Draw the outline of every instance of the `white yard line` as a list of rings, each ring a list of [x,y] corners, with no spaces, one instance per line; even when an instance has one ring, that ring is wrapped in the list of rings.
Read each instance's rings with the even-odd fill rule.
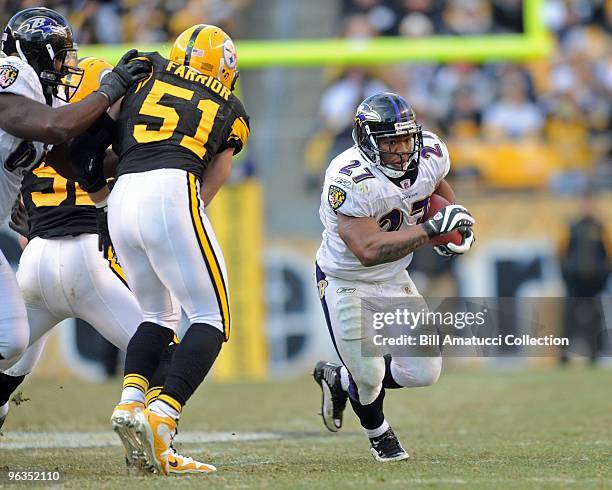
[[[120,446],[119,438],[110,430],[109,432],[7,432],[0,439],[0,450],[7,449],[30,449],[63,448],[108,447]],[[188,431],[177,434],[176,443],[208,443],[239,442],[271,440],[287,437],[287,434],[268,432],[217,432]]]

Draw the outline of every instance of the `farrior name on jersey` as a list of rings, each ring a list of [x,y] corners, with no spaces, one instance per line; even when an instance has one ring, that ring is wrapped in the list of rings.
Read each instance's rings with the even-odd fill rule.
[[[202,74],[195,69],[184,65],[180,65],[170,60],[165,70],[171,73],[187,80],[199,83],[209,88],[214,92],[220,95],[224,100],[228,100],[231,93],[230,89],[224,86],[221,81],[216,78]]]

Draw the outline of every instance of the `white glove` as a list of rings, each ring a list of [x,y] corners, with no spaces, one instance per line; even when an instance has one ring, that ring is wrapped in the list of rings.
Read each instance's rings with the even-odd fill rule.
[[[435,246],[433,248],[439,255],[447,257],[452,257],[457,255],[461,255],[468,251],[473,245],[475,241],[475,235],[471,227],[465,227],[460,230],[463,238],[461,244],[458,245],[454,243],[450,242],[448,244]]]

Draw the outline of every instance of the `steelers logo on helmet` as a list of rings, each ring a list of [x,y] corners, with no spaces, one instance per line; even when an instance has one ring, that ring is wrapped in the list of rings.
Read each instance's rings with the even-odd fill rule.
[[[231,39],[227,39],[223,45],[223,49],[225,64],[228,68],[233,69],[236,67],[237,60],[237,56],[236,51],[234,44]]]

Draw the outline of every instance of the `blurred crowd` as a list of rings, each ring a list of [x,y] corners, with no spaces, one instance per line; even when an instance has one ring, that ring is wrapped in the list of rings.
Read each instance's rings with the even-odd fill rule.
[[[499,187],[528,188],[548,186],[559,192],[580,192],[592,181],[601,186],[612,186],[612,138],[610,132],[612,113],[612,0],[544,0],[544,19],[554,39],[554,53],[547,58],[519,64],[416,64],[328,70],[329,85],[320,98],[319,119],[324,123],[306,143],[305,156],[309,187],[318,193],[322,170],[333,156],[352,144],[350,132],[354,110],[361,100],[375,91],[390,90],[403,94],[414,107],[423,126],[438,133],[447,140],[452,156],[455,175]],[[129,43],[164,42],[172,39],[186,28],[198,22],[218,24],[238,38],[236,19],[250,0],[0,0],[0,21],[4,25],[12,13],[27,7],[44,5],[64,13],[74,26],[79,43]],[[417,37],[433,35],[491,35],[523,32],[523,0],[338,0],[340,14],[335,35],[353,39],[383,36]]]
[[[612,46],[610,33],[612,26],[612,0],[545,0],[544,19],[554,38],[554,53],[546,59],[519,64],[414,64],[398,67],[351,68],[330,74],[330,84],[321,97],[319,113],[326,126],[306,144],[306,159],[312,187],[316,189],[319,163],[338,153],[351,144],[350,127],[354,110],[359,101],[371,93],[386,89],[401,93],[413,105],[423,126],[440,134],[447,139],[457,176],[479,179],[495,186],[521,188],[550,186],[559,192],[579,192],[591,181],[603,186],[611,186]],[[387,35],[411,37],[438,34],[473,35],[522,32],[522,0],[343,0],[339,35],[348,38],[368,38]]]
[[[82,44],[96,43],[111,44],[135,42],[140,43],[166,42],[173,39],[184,30],[196,23],[208,23],[218,25],[230,32],[234,33],[236,14],[251,0],[63,0],[0,0],[0,21],[4,26],[12,14],[23,8],[42,6],[54,9],[67,16],[75,30],[78,42]]]

